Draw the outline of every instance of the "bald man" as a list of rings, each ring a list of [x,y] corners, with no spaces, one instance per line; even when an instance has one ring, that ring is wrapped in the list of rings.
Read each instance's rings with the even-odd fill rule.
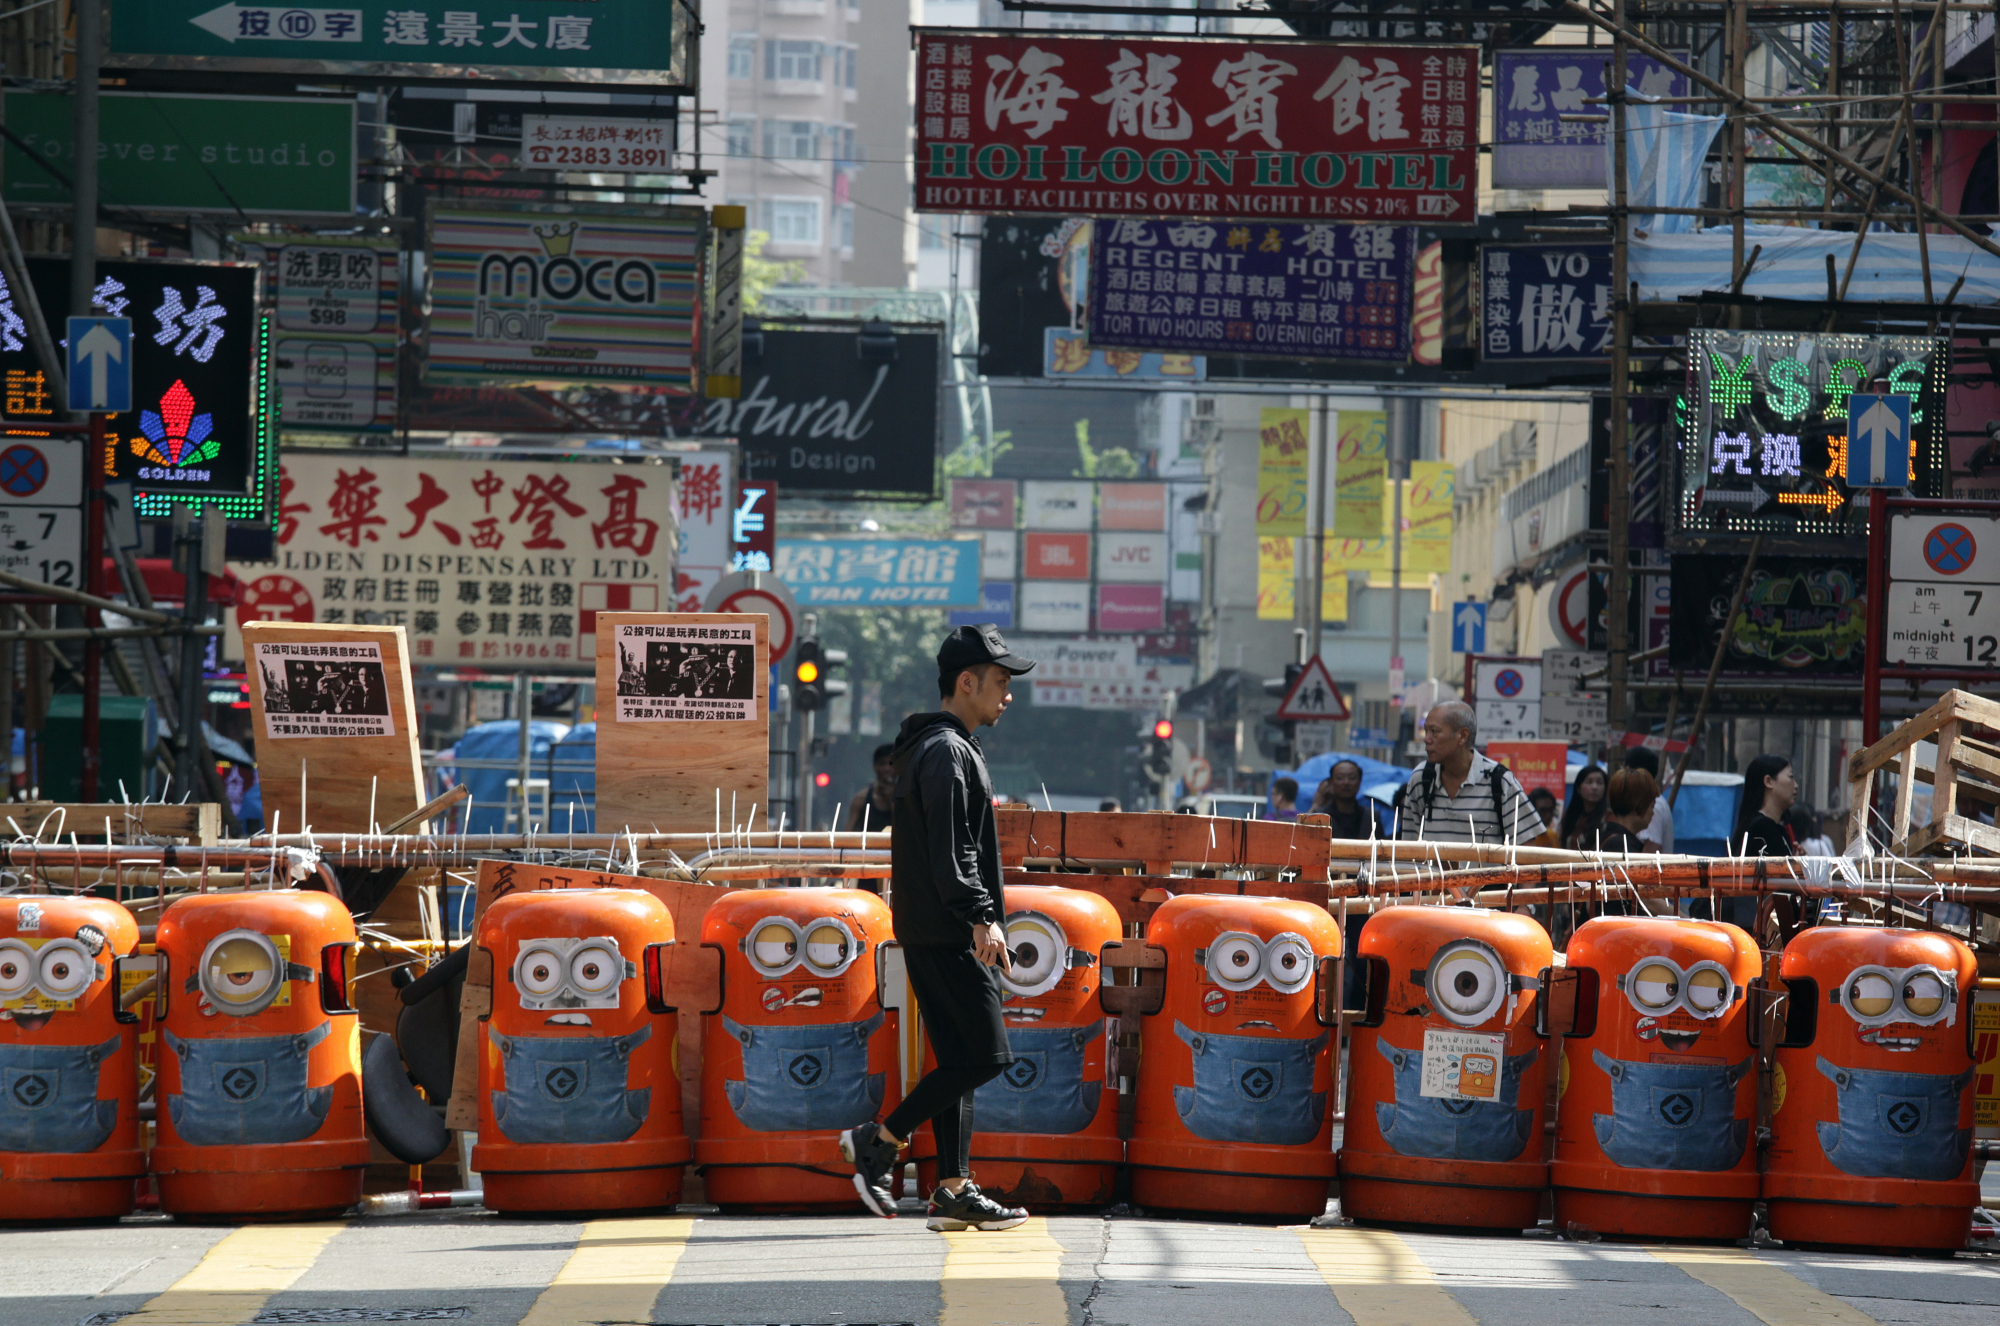
[[[1529,842],[1544,833],[1544,822],[1511,772],[1476,749],[1476,718],[1472,707],[1460,701],[1447,701],[1430,710],[1421,731],[1427,758],[1394,800],[1398,840],[1468,843]]]

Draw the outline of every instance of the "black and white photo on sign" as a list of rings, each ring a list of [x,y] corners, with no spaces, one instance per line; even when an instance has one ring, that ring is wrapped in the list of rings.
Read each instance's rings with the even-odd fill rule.
[[[757,702],[754,632],[748,628],[722,627],[619,626],[616,631],[617,673],[616,686],[618,721],[733,720],[754,718]]]
[[[268,733],[270,737],[392,736],[395,730],[380,646],[373,641],[332,643],[291,643],[257,644],[255,651]]]

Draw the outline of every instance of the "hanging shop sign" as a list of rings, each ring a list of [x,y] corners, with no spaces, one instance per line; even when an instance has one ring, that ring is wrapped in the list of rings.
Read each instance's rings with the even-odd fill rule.
[[[727,572],[733,557],[731,544],[738,505],[736,479],[737,452],[733,447],[719,446],[678,452],[679,472],[676,488],[679,534],[673,611],[702,612],[712,589]]]
[[[692,431],[703,437],[736,437],[743,451],[746,479],[776,481],[786,492],[866,492],[928,497],[936,495],[935,460],[941,430],[940,337],[935,331],[895,332],[893,349],[864,341],[860,331],[796,331],[762,330],[762,352],[746,351],[740,398],[710,400]]]
[[[1853,504],[1845,483],[1848,397],[1880,378],[1890,392],[1910,397],[1913,488],[1921,495],[1936,495],[1945,466],[1944,389],[1948,366],[1948,342],[1943,338],[1697,330],[1690,334],[1690,394],[1678,505],[1679,527],[1686,533],[1860,536],[1865,532],[1865,507]]]
[[[362,5],[302,7],[191,0],[111,0],[106,68],[196,70],[342,76],[529,82],[606,83],[692,89],[689,47],[693,29],[687,10],[652,0],[588,0],[586,4],[529,6],[517,0],[453,0],[451,7]]]
[[[101,94],[98,163],[100,200],[104,206],[178,213],[266,213],[354,216],[356,113],[352,99],[284,97],[237,97],[108,91]],[[9,206],[68,206],[75,159],[73,98],[58,94],[9,92],[4,99],[8,139],[4,154],[4,197]]]
[[[1050,327],[1046,331],[1042,376],[1049,378],[1173,382],[1206,380],[1205,356],[1173,353],[1151,353],[1133,350],[1093,348],[1087,331]]]
[[[665,462],[494,459],[488,456],[288,451],[281,467],[277,565],[238,569],[248,586],[242,618],[405,626],[414,662],[506,669],[587,669],[593,661],[598,611],[662,611],[672,604],[676,530],[673,473]]]
[[[424,375],[426,382],[555,381],[647,385],[691,392],[699,386],[696,330],[705,217],[696,209],[586,208],[541,204],[489,210],[433,203],[428,218],[431,308]]]
[[[1480,250],[1480,352],[1486,361],[1597,360],[1609,357],[1612,331],[1611,292],[1613,285],[1611,244],[1482,244]]]
[[[522,123],[521,165],[527,168],[662,173],[672,169],[677,122],[671,119],[645,120],[606,115],[525,116]]]
[[[276,290],[274,376],[279,392],[279,420],[283,426],[311,430],[386,430],[396,427],[399,326],[398,285],[399,253],[395,246],[326,241],[303,244],[271,244],[259,236],[238,236],[246,257],[263,265],[267,289]]]
[[[939,539],[872,539],[866,538],[778,539],[776,572],[792,589],[800,606],[848,607],[885,606],[916,607],[973,607],[981,601],[979,572],[981,551],[977,536]]]
[[[1131,220],[1100,224],[1091,244],[1089,334],[1091,345],[1245,355],[1402,361],[1411,351],[1411,295],[1418,235],[1411,227],[1317,223],[1224,223]]]
[[[1401,221],[1472,217],[1475,199],[1480,56],[1474,47],[1343,44],[1235,37],[1203,39],[919,30],[914,33],[917,49],[918,211],[1087,213],[1102,216],[1235,217]]]
[[[952,527],[1003,530],[1013,530],[1015,523],[1017,500],[1017,483],[1011,480],[973,479],[951,479],[949,491],[949,506]]]
[[[1605,188],[1608,111],[1604,105],[1611,60],[1610,47],[1578,48],[1538,47],[1531,50],[1496,50],[1494,58],[1494,98],[1492,178],[1494,188]],[[1627,56],[1627,84],[1645,96],[1684,97],[1690,92],[1687,78],[1650,57],[1631,52]],[[1688,51],[1670,52],[1685,63]]]
[[[1862,673],[1867,617],[1865,559],[1767,555],[1759,557],[1723,659],[1723,677],[1818,676],[1858,677]],[[1675,670],[1698,671],[1712,664],[1743,565],[1740,556],[1686,553],[1672,557],[1668,661]]]

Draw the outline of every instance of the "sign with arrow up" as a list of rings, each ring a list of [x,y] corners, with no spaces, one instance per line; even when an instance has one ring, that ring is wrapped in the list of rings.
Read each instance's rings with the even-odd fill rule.
[[[1454,605],[1452,617],[1452,653],[1484,653],[1486,648],[1487,604],[1477,601],[1459,601]]]
[[[67,363],[68,409],[73,412],[119,413],[132,409],[132,323],[128,317],[70,317],[67,321]]]
[[[1848,398],[1848,438],[1846,481],[1850,489],[1876,488],[1903,489],[1910,485],[1911,400],[1903,394],[1854,394]]]

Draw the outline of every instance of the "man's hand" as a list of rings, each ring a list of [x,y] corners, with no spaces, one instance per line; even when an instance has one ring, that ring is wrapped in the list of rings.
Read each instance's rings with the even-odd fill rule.
[[[1003,928],[997,923],[989,923],[974,928],[973,937],[975,955],[982,964],[996,966],[1003,972],[1011,971],[1011,959],[1008,953]]]

